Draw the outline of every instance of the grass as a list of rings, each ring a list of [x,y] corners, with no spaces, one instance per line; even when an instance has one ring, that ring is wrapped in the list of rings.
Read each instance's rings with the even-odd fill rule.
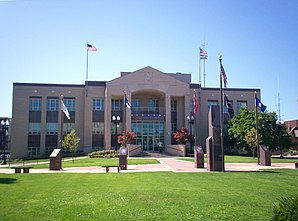
[[[257,163],[257,158],[250,157],[244,156],[233,156],[225,155],[225,163]],[[296,162],[298,161],[297,159],[293,159],[275,158],[271,158],[271,162],[274,163],[287,163]],[[178,159],[194,162],[194,158],[192,157],[182,157]],[[207,158],[205,156],[205,162],[207,162]]]
[[[73,161],[72,160],[64,161],[62,162],[62,166],[63,168],[76,167],[97,166],[106,165],[118,165],[119,163],[119,159],[117,158],[79,158]],[[130,165],[143,164],[156,164],[160,163],[155,159],[137,158],[128,158],[128,164]],[[44,168],[49,168],[49,163],[45,163],[41,164],[37,164],[33,165],[32,166],[37,169]]]
[[[79,174],[0,174],[0,190],[2,194],[2,198],[0,210],[1,220],[106,220],[208,220],[271,220],[273,214],[272,209],[274,204],[279,198],[298,194],[297,184],[298,170],[273,170],[275,171],[228,173],[174,173],[166,172],[144,173]]]

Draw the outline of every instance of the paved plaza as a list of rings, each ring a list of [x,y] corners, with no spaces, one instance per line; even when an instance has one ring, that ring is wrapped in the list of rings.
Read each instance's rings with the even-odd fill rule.
[[[201,172],[207,172],[207,163],[205,163],[204,168],[194,168],[194,163],[192,162],[176,159],[178,158],[156,158],[161,164],[155,164],[133,165],[128,165],[127,170],[121,170],[121,173],[140,172]],[[294,163],[272,163],[271,166],[262,166],[255,163],[225,163],[225,172],[240,172],[259,171],[271,169],[295,169]],[[78,167],[64,168],[58,171],[46,169],[30,169],[30,173],[106,173],[106,170],[100,166],[93,166],[89,167]],[[9,174],[14,173],[14,169],[2,167],[0,169],[0,173],[5,173]],[[117,168],[110,168],[110,173],[117,173]]]

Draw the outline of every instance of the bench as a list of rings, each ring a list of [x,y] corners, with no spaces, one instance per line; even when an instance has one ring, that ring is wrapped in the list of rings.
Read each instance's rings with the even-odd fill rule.
[[[117,168],[118,174],[120,171],[120,169],[124,166],[122,165],[109,165],[105,166],[101,166],[101,167],[106,168],[106,173],[108,173],[110,168],[113,167]]]
[[[23,170],[23,173],[29,173],[29,170],[34,167],[26,166],[21,166],[19,167],[12,167],[10,168],[15,169],[15,173],[21,173],[21,170]]]

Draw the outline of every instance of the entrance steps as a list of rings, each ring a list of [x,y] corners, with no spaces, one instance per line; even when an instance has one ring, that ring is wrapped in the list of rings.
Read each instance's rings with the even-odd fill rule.
[[[168,153],[162,152],[163,153],[157,152],[153,152],[143,151],[138,155],[134,157],[147,157],[151,158],[149,157],[154,158],[163,158],[176,157]]]

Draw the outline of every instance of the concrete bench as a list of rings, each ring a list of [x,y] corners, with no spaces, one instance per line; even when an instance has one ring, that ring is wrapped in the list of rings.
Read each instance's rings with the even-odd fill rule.
[[[123,165],[104,165],[106,166],[102,166],[100,167],[106,168],[106,173],[108,173],[110,168],[112,167],[113,168],[114,167],[115,169],[116,167],[119,174],[121,167],[123,167]]]
[[[29,173],[29,170],[34,167],[26,166],[21,166],[19,167],[12,167],[10,168],[15,169],[15,173],[21,173],[22,169],[23,171],[23,173]]]

